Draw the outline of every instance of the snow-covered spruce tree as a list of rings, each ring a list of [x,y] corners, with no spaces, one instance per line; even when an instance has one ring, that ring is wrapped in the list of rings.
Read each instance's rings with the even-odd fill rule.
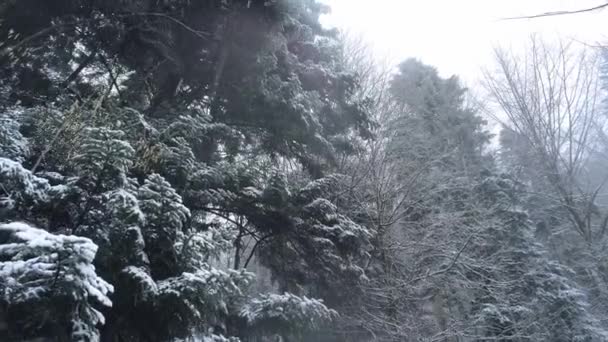
[[[491,137],[484,129],[485,121],[475,108],[466,101],[467,90],[456,76],[445,78],[440,77],[436,69],[415,59],[409,59],[399,64],[398,73],[391,79],[390,94],[396,108],[395,113],[391,116],[387,134],[390,140],[388,148],[391,158],[402,161],[402,171],[407,175],[416,172],[416,169],[411,170],[407,167],[428,168],[436,167],[442,170],[457,173],[475,172],[490,160],[482,154],[484,147]]]
[[[434,258],[428,256],[440,252],[431,245],[423,249],[411,261],[415,267],[411,278],[404,280],[411,288],[404,292],[415,297],[421,293],[431,298],[432,310],[421,308],[418,314],[422,317],[431,314],[425,323],[411,330],[413,334],[425,336],[438,335],[453,338],[472,337],[478,339],[504,340],[565,341],[604,341],[608,337],[601,323],[592,316],[586,295],[572,279],[571,271],[551,258],[542,245],[535,241],[534,231],[526,213],[520,208],[523,186],[507,175],[499,175],[486,172],[479,176],[462,183],[459,187],[449,188],[437,193],[434,202],[439,210],[427,216],[434,225],[434,229],[448,230],[452,238],[460,244],[447,248],[447,255]],[[413,322],[406,314],[404,321]],[[405,300],[404,305],[416,302]]]
[[[14,109],[12,110],[4,110],[2,114],[0,114],[0,149],[0,156],[7,158],[11,158],[20,161],[29,153],[26,140],[19,130],[20,124],[22,117],[22,112]]]
[[[2,55],[2,87],[10,91],[1,107],[17,106],[24,116],[12,118],[2,143],[28,142],[25,150],[6,145],[0,148],[10,167],[31,176],[11,176],[11,188],[0,193],[5,209],[0,220],[26,220],[52,233],[74,234],[91,239],[99,248],[94,261],[98,274],[115,287],[112,307],[103,309],[105,324],[99,327],[102,340],[166,341],[196,333],[217,342],[236,335],[246,340],[256,323],[241,314],[242,305],[251,304],[246,289],[252,276],[243,270],[254,257],[270,268],[283,287],[297,293],[269,302],[264,294],[255,294],[271,306],[315,303],[314,310],[304,310],[280,327],[280,331],[256,330],[257,336],[281,333],[299,337],[297,330],[321,327],[302,323],[331,311],[313,297],[345,293],[339,288],[346,273],[350,283],[364,279],[360,263],[365,257],[370,232],[343,213],[332,188],[319,195],[301,197],[301,189],[333,171],[337,153],[349,150],[344,137],[369,136],[365,103],[351,98],[358,84],[353,74],[345,72],[337,62],[332,33],[323,29],[317,20],[325,8],[315,1],[222,1],[173,3],[169,6],[138,0],[127,5],[107,2],[76,6],[70,1],[58,1],[51,10],[44,1],[33,0],[27,4],[41,9],[41,17],[24,26],[13,17],[31,18],[32,14],[13,4],[0,8],[3,23],[0,34],[8,44],[19,43],[12,38],[27,34],[40,20],[58,25],[78,26],[75,30],[44,31],[44,45],[37,38],[24,45],[40,47],[36,55],[27,48],[12,48],[10,56]],[[240,254],[231,267],[218,267],[217,256]],[[41,194],[24,192],[23,182],[40,182]],[[141,7],[162,15],[141,16]],[[244,247],[246,238],[257,247]],[[282,256],[285,269],[276,263]]]
[[[0,181],[2,185],[2,193],[0,193],[0,214],[3,220],[7,220],[22,217],[28,217],[32,220],[35,219],[35,212],[38,207],[45,204],[49,199],[49,193],[51,186],[47,180],[33,175],[30,171],[26,169],[18,162],[14,160],[0,157]]]
[[[150,323],[150,317],[158,319],[158,330],[148,329],[150,335],[162,340],[175,336],[187,336],[195,328],[205,332],[214,325],[223,326],[222,317],[228,314],[228,305],[232,297],[242,295],[241,288],[250,280],[250,275],[242,272],[216,270],[203,262],[212,252],[217,254],[218,246],[226,249],[225,235],[195,231],[190,223],[190,212],[181,204],[181,198],[161,176],[153,174],[139,187],[137,180],[128,178],[127,174],[134,152],[122,131],[103,127],[89,127],[83,131],[66,169],[74,170],[75,176],[67,178],[53,175],[53,182],[65,182],[51,187],[49,180],[35,176],[16,161],[2,158],[0,176],[3,186],[3,219],[28,219],[48,226],[51,221],[40,208],[44,208],[59,195],[71,194],[68,200],[73,208],[61,222],[63,226],[50,229],[76,232],[89,237],[98,243],[101,248],[96,259],[100,273],[118,288],[112,297],[115,306],[104,311],[109,320],[102,330],[102,336],[116,327],[117,316],[122,312],[141,312],[141,326],[120,327],[122,336],[138,337],[137,329]],[[20,316],[13,306],[19,307],[19,297],[6,295],[5,302],[14,321],[9,321],[9,331],[18,332],[25,327],[16,323],[22,320],[31,320],[31,326],[44,326],[40,330],[30,329],[31,337],[57,334],[48,329],[45,316]],[[69,302],[62,303],[60,296],[44,303],[57,310],[56,317],[63,317],[70,314]],[[96,320],[86,316],[81,328],[95,331],[105,322],[100,318]],[[57,331],[69,331],[69,319],[59,320],[51,327]],[[44,279],[34,279],[45,274],[29,272],[27,281],[43,284]],[[12,252],[18,255],[30,256],[24,246],[13,246]],[[34,230],[38,234],[46,234],[47,239],[61,239],[42,230]],[[67,263],[64,268],[74,267],[77,273],[80,266]],[[45,275],[59,280],[60,273]],[[94,254],[88,253],[87,262],[92,263]],[[59,257],[51,252],[51,259]],[[3,278],[12,274],[2,273]]]
[[[487,226],[482,232],[483,242],[479,247],[477,257],[485,259],[490,263],[477,271],[487,280],[475,277],[483,284],[474,305],[471,319],[475,322],[472,329],[483,332],[483,336],[500,339],[527,338],[539,341],[604,341],[608,339],[608,332],[590,312],[590,305],[585,294],[573,280],[572,270],[551,259],[544,246],[534,240],[534,231],[526,213],[520,209],[522,195],[520,186],[511,178],[504,175],[489,175],[480,180],[474,191],[478,198],[477,205],[490,209],[485,221]]]
[[[183,205],[181,197],[161,175],[151,174],[141,183],[127,175],[135,151],[121,130],[105,127],[89,127],[81,131],[78,144],[70,153],[73,157],[64,167],[72,172],[72,176],[66,177],[47,171],[41,172],[47,179],[34,176],[19,163],[4,158],[2,175],[5,185],[5,212],[15,219],[29,217],[47,226],[51,220],[38,210],[57,198],[65,205],[63,218],[52,221],[61,223],[55,230],[77,233],[89,237],[101,246],[96,262],[102,275],[116,287],[113,308],[103,312],[109,318],[101,332],[142,339],[140,330],[163,339],[172,336],[187,336],[190,332],[213,331],[217,333],[227,332],[226,321],[230,315],[238,317],[245,287],[252,276],[240,271],[221,271],[210,266],[208,260],[231,248],[235,234],[223,225],[209,226],[199,210],[195,216]],[[270,188],[282,187],[286,195],[285,184],[272,181],[267,191],[258,193],[251,188],[245,189],[237,196],[222,188],[234,189],[245,180],[236,175],[230,180],[206,167],[212,178],[204,184],[209,203],[226,210],[243,199],[265,201],[276,210],[282,203],[271,195]],[[348,219],[335,214],[335,208],[326,200],[315,201],[322,192],[307,197],[300,194],[284,197],[283,201],[293,201],[306,208],[306,219],[312,224],[318,215],[320,223],[334,225],[332,221],[337,219],[349,223]],[[312,246],[308,241],[322,241],[314,235],[327,234],[327,238],[347,244],[347,238],[359,235],[364,239],[367,233],[351,222],[354,231],[332,229],[326,233],[320,230],[316,233],[308,228],[299,232],[299,242]],[[332,241],[328,241],[308,251],[308,258],[318,258],[327,270],[318,270],[326,276],[331,274],[331,263],[342,258],[337,254],[326,259],[321,248]],[[137,313],[126,327],[118,318],[123,312]],[[310,274],[301,283],[311,283],[314,267],[305,265],[299,270]],[[254,221],[270,213],[264,207],[262,211],[247,211]],[[238,333],[247,337],[247,331],[254,328],[252,322]],[[283,326],[278,332],[297,334],[296,330]],[[295,326],[308,329],[318,325],[306,326],[294,321]],[[147,325],[153,320],[158,320],[153,329]],[[219,181],[220,188],[214,191],[214,181]],[[320,302],[316,302],[319,310],[326,310]],[[51,165],[42,163],[41,167],[46,169]],[[32,215],[32,210],[43,214]],[[300,313],[298,317],[304,317],[307,313]]]
[[[204,260],[208,253],[197,245],[199,232],[193,227],[190,211],[182,204],[181,198],[162,176],[155,174],[149,175],[140,187],[137,181],[126,176],[134,152],[129,142],[119,139],[125,134],[118,130],[88,128],[84,132],[83,142],[75,156],[76,168],[82,176],[77,183],[89,194],[83,206],[87,211],[77,229],[99,241],[103,249],[100,254],[101,269],[116,286],[115,305],[104,331],[134,338],[146,338],[150,336],[163,340],[173,337],[184,337],[196,331],[207,331],[215,327],[218,334],[226,331],[223,320],[229,312],[230,301],[242,295],[241,287],[249,281],[250,275],[242,272],[217,270],[205,263],[190,261],[188,255]],[[129,326],[123,326],[119,316],[128,312],[138,313]],[[214,240],[201,247],[213,249]],[[150,322],[156,322],[151,329]]]
[[[371,281],[364,288],[365,298],[359,302],[367,307],[363,313],[353,314],[363,328],[384,340],[398,340],[412,336],[421,340],[435,338],[509,341],[514,340],[548,341],[606,341],[608,336],[601,322],[593,316],[586,293],[573,280],[572,271],[552,259],[543,246],[535,242],[533,226],[521,206],[522,186],[508,176],[486,173],[472,179],[453,180],[450,186],[436,192],[431,200],[435,208],[418,221],[422,229],[414,236],[418,239],[389,245],[397,250],[390,257],[388,264],[392,277],[370,271]]]
[[[249,234],[254,240],[253,250],[234,251],[242,254],[245,267],[255,252],[259,261],[273,270],[282,291],[291,291],[320,296],[328,302],[337,301],[347,294],[339,289],[360,281],[364,275],[360,263],[366,259],[372,233],[368,229],[342,213],[333,194],[345,191],[341,175],[332,175],[311,181],[300,175],[292,175],[293,179],[301,179],[291,183],[286,181],[283,175],[275,169],[264,183],[251,182],[252,176],[235,177],[242,171],[234,170],[207,170],[198,174],[187,193],[188,201],[196,201],[198,206],[222,216],[236,215],[244,219],[243,223],[237,225],[241,234]],[[242,184],[234,183],[239,177]],[[220,208],[216,203],[224,203]]]
[[[99,341],[99,327],[105,320],[103,315],[96,307],[113,305],[108,297],[114,288],[97,275],[93,262],[98,247],[89,239],[70,235],[55,235],[21,222],[0,224],[0,302],[1,306],[0,315],[8,329],[0,331],[0,338],[9,341],[25,340],[41,336],[51,336],[59,340],[82,341]]]
[[[282,295],[276,294],[263,295],[259,298],[254,298],[242,307],[241,315],[245,317],[248,325],[251,329],[251,334],[264,336],[278,333],[281,335],[291,339],[300,339],[304,336],[303,334],[324,325],[329,321],[331,321],[339,314],[335,311],[327,308],[321,301],[304,297],[299,297],[288,293]]]

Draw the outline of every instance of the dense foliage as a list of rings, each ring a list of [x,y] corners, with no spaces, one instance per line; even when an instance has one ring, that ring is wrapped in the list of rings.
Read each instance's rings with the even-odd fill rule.
[[[602,251],[603,239],[563,241],[553,227],[566,227],[575,213],[589,213],[589,232],[602,227],[594,213],[604,209],[595,198],[564,197],[572,202],[556,205],[548,198],[557,191],[542,191],[554,178],[537,173],[539,157],[516,128],[503,130],[500,154],[488,150],[492,135],[457,77],[442,78],[434,68],[412,59],[402,62],[393,74],[376,75],[349,52],[348,41],[320,25],[319,17],[329,9],[314,0],[131,0],[127,1],[11,0],[0,3],[0,340],[17,341],[285,341],[608,341],[604,253],[594,259],[589,251]],[[600,153],[590,154],[589,172],[600,172]]]
[[[336,63],[337,42],[317,21],[324,8],[313,1],[91,2],[8,2],[0,6],[3,86],[1,142],[2,221],[27,223],[11,223],[1,228],[7,250],[2,263],[9,281],[3,283],[3,315],[10,316],[9,329],[1,333],[10,340],[50,335],[71,340],[169,340],[195,334],[212,338],[248,336],[248,331],[270,336],[276,333],[298,335],[337,316],[320,301],[297,296],[311,294],[337,300],[339,284],[356,284],[365,273],[359,265],[372,232],[341,212],[333,196],[341,185],[340,175],[333,175],[337,159],[357,147],[357,141],[370,138],[371,123],[366,114],[366,101],[351,97],[357,86],[356,78]],[[271,269],[278,288],[285,296],[263,294],[260,300],[248,288],[255,276],[245,270],[255,254],[257,262]],[[42,233],[54,244],[41,249],[25,241],[23,248],[13,244],[12,235],[22,239]],[[289,305],[281,326],[255,327],[273,316],[272,309]],[[62,262],[39,275],[27,270],[29,262],[53,263]],[[72,261],[87,264],[88,270],[69,270]],[[98,290],[84,281],[92,277],[105,287]],[[98,292],[110,298],[89,302]],[[229,267],[218,260],[231,256]],[[28,231],[13,233],[13,225]],[[80,241],[88,248],[70,246]]]

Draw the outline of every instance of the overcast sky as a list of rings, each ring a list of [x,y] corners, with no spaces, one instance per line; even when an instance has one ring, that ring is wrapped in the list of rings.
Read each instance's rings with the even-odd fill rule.
[[[322,19],[326,25],[338,27],[363,35],[366,40],[373,45],[376,52],[382,55],[389,55],[396,60],[402,60],[408,57],[416,57],[428,64],[435,65],[443,76],[457,74],[471,87],[480,77],[481,68],[490,64],[492,60],[492,47],[498,45],[516,48],[533,32],[549,36],[559,35],[572,38],[591,44],[608,41],[608,10],[589,13],[536,19],[516,20],[500,20],[501,18],[535,14],[551,11],[577,9],[596,6],[606,0],[373,0],[325,0],[332,8],[332,13]]]

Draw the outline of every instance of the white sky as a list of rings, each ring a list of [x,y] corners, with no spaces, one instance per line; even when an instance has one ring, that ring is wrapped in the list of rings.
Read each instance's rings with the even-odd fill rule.
[[[533,33],[538,33],[548,36],[560,35],[591,44],[608,41],[608,10],[581,14],[522,20],[500,20],[501,18],[542,13],[550,11],[578,9],[596,6],[606,0],[373,0],[324,0],[332,9],[332,13],[322,19],[326,25],[338,27],[363,36],[372,45],[378,54],[391,57],[397,61],[410,57],[417,57],[425,63],[436,66],[443,76],[459,75],[466,85],[473,86],[480,77],[482,67],[489,67],[492,62],[492,47],[499,45],[516,49]]]

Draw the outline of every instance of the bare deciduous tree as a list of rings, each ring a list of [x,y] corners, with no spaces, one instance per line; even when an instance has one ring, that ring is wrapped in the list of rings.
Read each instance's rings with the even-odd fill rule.
[[[608,213],[597,219],[596,199],[608,177],[592,189],[581,177],[591,152],[595,147],[596,128],[602,126],[599,121],[604,120],[599,111],[600,98],[599,63],[597,54],[587,49],[580,48],[570,41],[552,45],[532,36],[525,56],[518,56],[501,48],[496,50],[497,72],[485,72],[485,86],[500,109],[499,113],[506,115],[506,120],[500,120],[504,125],[526,141],[537,164],[536,168],[551,190],[547,195],[558,201],[568,214],[568,218],[576,232],[586,241],[590,242],[604,235],[608,221]]]

